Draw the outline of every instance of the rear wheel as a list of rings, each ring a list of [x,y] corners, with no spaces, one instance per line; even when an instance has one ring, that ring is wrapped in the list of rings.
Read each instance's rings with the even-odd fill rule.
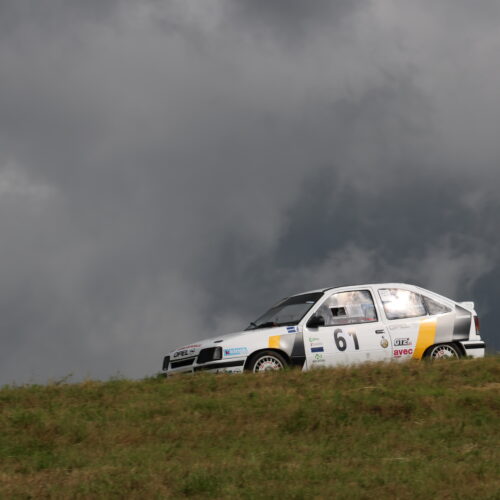
[[[431,347],[426,354],[426,358],[433,360],[444,359],[458,359],[461,357],[460,352],[457,347],[452,344],[440,344]]]
[[[262,351],[252,356],[247,369],[252,372],[257,373],[268,371],[276,371],[283,370],[288,364],[285,359],[282,355],[274,351]]]

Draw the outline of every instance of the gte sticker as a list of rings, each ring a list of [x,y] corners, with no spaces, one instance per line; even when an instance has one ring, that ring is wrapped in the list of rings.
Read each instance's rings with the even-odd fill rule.
[[[393,342],[394,346],[407,346],[412,345],[410,338],[395,338]]]
[[[232,356],[247,355],[248,351],[246,347],[239,347],[235,348],[230,348],[224,349],[224,356]]]
[[[311,352],[315,353],[320,352],[324,352],[324,347],[312,347],[311,350]]]
[[[399,357],[405,355],[412,355],[413,353],[413,349],[411,348],[407,349],[407,348],[403,349],[394,349],[393,354],[395,357]]]

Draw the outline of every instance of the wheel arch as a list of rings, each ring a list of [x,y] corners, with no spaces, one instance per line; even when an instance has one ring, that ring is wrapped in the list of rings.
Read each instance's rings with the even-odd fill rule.
[[[274,348],[260,348],[262,349],[258,349],[253,352],[246,358],[244,366],[244,370],[248,370],[248,368],[253,359],[260,353],[263,352],[268,352],[270,351],[275,352],[281,355],[285,360],[288,366],[292,365],[291,364],[291,359],[289,355],[284,351],[280,349]]]
[[[455,345],[458,349],[462,357],[466,357],[467,355],[466,351],[463,345],[458,341],[454,342],[453,341],[453,345]]]
[[[435,347],[441,345],[451,345],[456,348],[459,353],[461,357],[466,357],[466,353],[465,349],[461,343],[457,341],[453,341],[449,342],[441,342],[433,344],[427,347],[424,352],[421,359],[428,359],[428,356],[431,350]]]

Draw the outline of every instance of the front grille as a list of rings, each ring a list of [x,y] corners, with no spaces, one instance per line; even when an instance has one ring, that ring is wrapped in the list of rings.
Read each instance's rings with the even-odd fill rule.
[[[171,369],[179,368],[180,367],[192,365],[194,362],[195,358],[188,358],[190,359],[185,359],[177,361],[172,361],[170,364]]]

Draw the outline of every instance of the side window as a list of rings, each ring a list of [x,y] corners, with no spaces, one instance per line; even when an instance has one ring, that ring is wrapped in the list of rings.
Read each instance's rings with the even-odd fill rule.
[[[355,324],[377,321],[377,316],[373,300],[371,294],[368,290],[357,290],[355,291],[339,292],[329,297],[319,309],[318,313],[324,317],[327,326]]]
[[[379,289],[379,295],[383,304],[386,316],[390,320],[424,316],[427,314],[423,301],[422,296],[407,290],[394,288],[392,289]]]
[[[423,298],[427,311],[430,315],[439,314],[450,312],[451,312],[451,309],[443,304],[440,303],[434,300],[429,298],[430,297],[423,296]]]

